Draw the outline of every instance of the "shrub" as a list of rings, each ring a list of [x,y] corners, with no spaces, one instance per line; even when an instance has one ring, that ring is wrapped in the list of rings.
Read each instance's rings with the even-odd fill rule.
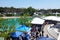
[[[0,13],[0,17],[3,17],[2,13],[1,15]]]
[[[6,14],[6,16],[13,16],[13,14]]]

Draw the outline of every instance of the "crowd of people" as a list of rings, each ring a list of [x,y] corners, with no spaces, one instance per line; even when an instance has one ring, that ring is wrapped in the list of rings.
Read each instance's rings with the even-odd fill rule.
[[[13,40],[35,40],[40,37],[43,36],[44,36],[44,32],[41,26],[37,27],[39,26],[34,25],[33,27],[32,25],[32,28],[30,32],[25,32],[21,35],[20,36],[15,38],[11,37],[12,39]]]
[[[42,26],[40,25],[33,25],[31,32],[31,36],[32,40],[36,40],[38,38],[42,36],[44,36],[44,32]]]

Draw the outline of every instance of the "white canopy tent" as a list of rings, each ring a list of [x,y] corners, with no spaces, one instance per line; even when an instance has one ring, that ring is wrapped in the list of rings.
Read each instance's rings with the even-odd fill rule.
[[[60,17],[57,17],[58,18],[54,20],[59,21],[60,21]]]
[[[56,20],[58,18],[55,16],[48,16],[42,19],[49,20]]]
[[[48,20],[59,21],[60,21],[60,17],[54,16],[48,16],[42,19]]]
[[[40,18],[37,17],[33,19],[31,23],[34,24],[43,24],[45,20],[44,20]]]

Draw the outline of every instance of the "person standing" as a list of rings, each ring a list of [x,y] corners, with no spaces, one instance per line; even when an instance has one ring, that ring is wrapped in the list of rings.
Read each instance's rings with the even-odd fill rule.
[[[42,31],[42,36],[44,36],[44,31]]]

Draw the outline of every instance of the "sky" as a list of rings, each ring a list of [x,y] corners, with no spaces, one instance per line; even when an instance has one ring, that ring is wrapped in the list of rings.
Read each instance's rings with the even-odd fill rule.
[[[0,7],[10,7],[23,8],[27,8],[31,6],[32,7],[38,9],[56,9],[60,8],[60,0],[0,0]]]

